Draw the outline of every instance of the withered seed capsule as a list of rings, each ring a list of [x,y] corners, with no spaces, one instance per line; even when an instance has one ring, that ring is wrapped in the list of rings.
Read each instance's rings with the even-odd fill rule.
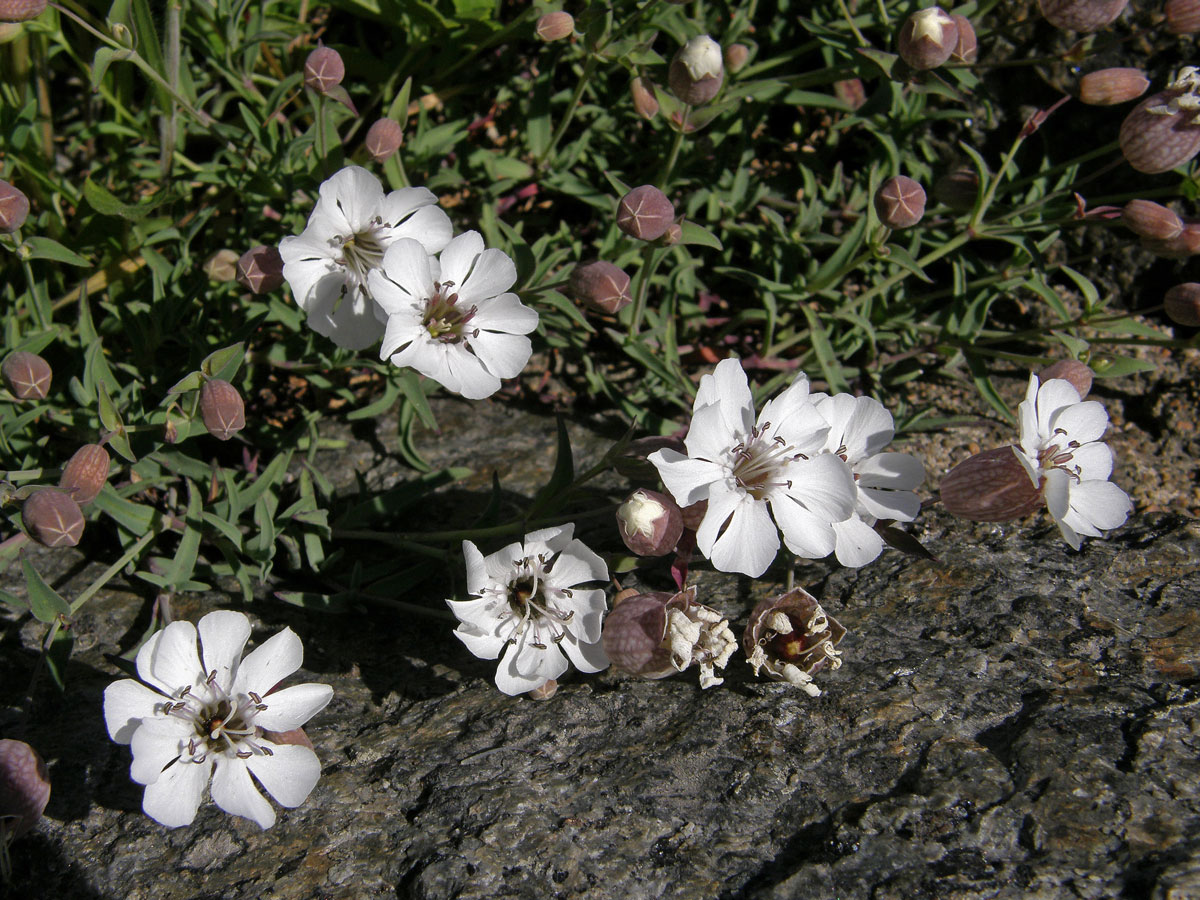
[[[835,618],[827,615],[817,600],[801,588],[796,588],[786,594],[761,601],[752,612],[742,640],[743,649],[757,676],[764,671],[768,677],[795,685],[814,698],[820,694],[811,676],[826,667],[837,669],[842,665],[841,654],[835,649],[847,632]]]
[[[633,301],[630,292],[630,277],[617,266],[607,261],[598,261],[576,265],[568,279],[568,293],[581,304],[599,312],[612,315]]]
[[[48,4],[48,0],[0,0],[0,22],[10,22],[10,23],[27,21],[36,17],[44,11]]]
[[[48,802],[51,790],[47,767],[38,753],[28,743],[10,739],[0,739],[0,843],[5,843],[20,837],[32,829],[41,817]]]
[[[1194,283],[1184,283],[1175,286],[1168,290],[1164,298],[1164,308],[1167,315],[1176,323],[1191,327],[1200,327],[1200,284]]]
[[[209,434],[223,441],[230,439],[245,426],[244,405],[241,395],[233,385],[221,379],[207,379],[200,389],[200,409],[205,426]]]
[[[97,444],[88,444],[79,448],[64,467],[59,483],[59,488],[81,506],[92,502],[103,488],[107,481],[110,463],[110,457],[104,448]]]
[[[925,191],[919,183],[909,177],[900,175],[890,178],[881,185],[875,196],[874,205],[881,222],[889,228],[902,229],[916,225],[922,219],[926,201]]]
[[[649,185],[642,185],[631,190],[620,202],[617,215],[617,224],[619,229],[629,236],[646,241],[657,240],[667,232],[675,217],[675,210],[669,199],[656,187]]]
[[[54,488],[42,488],[29,495],[22,507],[22,518],[26,529],[37,542],[52,548],[78,545],[84,529],[85,521],[78,504],[63,492]]]
[[[1025,517],[1038,510],[1044,503],[1040,487],[1034,485],[1027,471],[1018,458],[1016,448],[1011,445],[975,454],[951,470],[942,480],[939,490],[944,507],[953,515],[975,521],[990,522],[1005,522]]]
[[[1135,99],[1145,93],[1151,82],[1140,69],[1116,67],[1103,69],[1086,74],[1081,78],[1079,88],[1079,99],[1085,104],[1102,106],[1119,104]]]
[[[23,351],[18,351],[8,355],[0,369],[0,374],[9,390],[18,398],[24,400],[40,400],[47,396],[51,383],[52,373],[49,364],[41,357],[35,354]]]
[[[913,69],[926,70],[935,68],[947,62],[953,54],[958,43],[958,29],[955,20],[940,7],[934,6],[914,12],[906,20],[901,28],[897,41],[897,49],[900,56]]]
[[[10,234],[14,232],[22,226],[27,218],[30,206],[28,199],[22,191],[5,181],[0,180],[0,233]]]
[[[1200,124],[1195,121],[1197,114],[1193,104],[1199,100],[1200,78],[1193,70],[1186,78],[1182,77],[1169,88],[1145,99],[1130,112],[1121,125],[1118,138],[1123,155],[1134,169],[1145,174],[1158,174],[1169,171],[1193,158],[1200,152]]]
[[[320,46],[308,55],[304,69],[304,82],[307,87],[321,94],[325,94],[341,83],[345,75],[345,66],[340,54],[332,48]]]
[[[365,141],[365,145],[368,152],[375,161],[382,163],[395,154],[402,144],[403,138],[403,130],[400,123],[390,118],[381,118],[374,123],[368,131]]]
[[[1090,391],[1093,381],[1093,372],[1087,365],[1076,360],[1059,360],[1044,369],[1038,375],[1039,383],[1054,379],[1060,379],[1068,381],[1079,393],[1081,400],[1087,396]]]
[[[256,294],[268,293],[280,287],[284,281],[282,257],[275,246],[256,246],[245,252],[239,259],[237,265],[237,282]]]
[[[1170,241],[1178,237],[1183,232],[1185,223],[1177,214],[1170,209],[1157,203],[1141,199],[1135,199],[1128,202],[1123,209],[1121,219],[1122,223],[1137,235],[1157,240]]]
[[[1166,23],[1169,31],[1174,34],[1188,34],[1200,32],[1200,0],[1168,0],[1165,7]]]
[[[1093,32],[1105,27],[1116,19],[1128,4],[1128,0],[1039,0],[1039,6],[1045,18],[1057,28],[1082,32]]]

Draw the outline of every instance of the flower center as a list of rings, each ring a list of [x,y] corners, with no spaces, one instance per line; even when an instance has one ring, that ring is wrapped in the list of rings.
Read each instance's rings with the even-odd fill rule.
[[[385,248],[381,240],[384,226],[380,218],[376,217],[365,229],[343,239],[341,244],[342,256],[340,262],[348,268],[364,285],[369,271],[381,266]]]
[[[452,291],[454,282],[435,283],[433,295],[427,299],[422,323],[432,339],[442,343],[455,344],[462,342],[471,337],[478,337],[479,329],[467,327],[477,310],[475,306],[464,309],[458,305],[458,294]]]
[[[1066,437],[1066,432],[1062,429],[1056,429],[1052,441],[1042,448],[1038,455],[1038,464],[1042,470],[1058,468],[1063,470],[1077,482],[1081,481],[1081,468],[1077,465],[1068,465],[1072,462],[1074,453],[1081,445],[1076,441],[1062,441],[1062,447],[1055,439]]]
[[[770,422],[764,422],[761,426],[757,426],[744,438],[729,451],[732,457],[731,473],[737,484],[756,500],[764,500],[773,488],[791,488],[791,481],[782,477],[788,463],[809,458],[798,452],[780,436],[769,439],[764,436],[770,429]]]
[[[544,587],[544,577],[549,568],[546,557],[534,556],[517,561],[517,570],[521,573],[509,581],[505,597],[509,608],[507,613],[501,613],[501,619],[512,622],[512,631],[508,639],[509,643],[514,643],[528,631],[532,631],[530,644],[539,649],[546,649],[546,635],[552,643],[560,643],[566,636],[566,630],[560,627],[573,619],[574,611],[564,611],[556,607],[554,598],[547,593]],[[555,592],[570,597],[572,592],[565,588]]]
[[[204,684],[209,698],[203,699],[192,691],[193,686],[189,685],[175,693],[174,700],[165,704],[164,713],[185,719],[193,724],[194,733],[187,743],[188,762],[204,762],[209,753],[232,754],[243,760],[254,755],[272,755],[270,748],[257,742],[261,730],[253,723],[257,713],[267,709],[260,696],[253,692],[233,697],[218,683],[216,669],[205,680]]]

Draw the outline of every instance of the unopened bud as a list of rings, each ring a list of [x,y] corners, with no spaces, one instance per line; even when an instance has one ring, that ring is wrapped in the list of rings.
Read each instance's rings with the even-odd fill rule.
[[[100,444],[88,444],[79,448],[64,467],[59,483],[59,488],[81,506],[92,502],[103,488],[108,478],[110,458],[106,450]]]
[[[1190,327],[1200,327],[1200,284],[1194,283],[1184,283],[1175,286],[1168,290],[1164,298],[1164,310],[1169,318],[1178,324]]]
[[[280,287],[284,281],[282,257],[275,246],[257,246],[245,252],[237,262],[237,282],[256,294],[268,293]]]
[[[740,43],[735,43],[728,46],[724,52],[724,61],[726,69],[732,73],[736,73],[744,67],[749,58],[750,52],[746,46]]]
[[[974,63],[978,57],[978,46],[976,33],[971,21],[961,14],[951,14],[957,29],[957,40],[949,61],[965,63]]]
[[[1081,78],[1079,86],[1079,98],[1084,104],[1100,106],[1115,105],[1135,99],[1145,93],[1151,83],[1142,70],[1135,68],[1114,67],[1099,70],[1089,73]]]
[[[0,233],[8,234],[16,231],[23,225],[28,215],[30,207],[28,199],[23,192],[8,182],[0,180]]]
[[[343,80],[345,73],[344,63],[339,53],[332,48],[321,45],[311,52],[307,58],[304,69],[304,82],[307,87],[321,94],[327,94]]]
[[[51,789],[47,767],[38,753],[28,743],[10,739],[0,739],[0,843],[6,844],[30,831],[41,817],[49,800]],[[0,849],[0,853],[7,852],[5,847]]]
[[[1170,241],[1177,237],[1184,231],[1184,221],[1170,209],[1157,203],[1142,199],[1135,199],[1128,202],[1122,210],[1121,222],[1137,235],[1163,241]]]
[[[648,120],[653,119],[659,111],[659,104],[655,95],[653,84],[649,79],[639,76],[632,80],[630,89],[634,108],[640,116]]]
[[[44,11],[48,4],[48,0],[0,0],[0,22],[8,22],[12,23],[27,21],[36,17]]]
[[[941,8],[934,6],[915,12],[908,17],[901,28],[897,42],[897,49],[901,58],[913,69],[926,70],[935,68],[947,62],[954,52],[958,42],[958,29],[954,19]]]
[[[382,163],[395,154],[402,144],[403,140],[403,130],[400,123],[390,118],[381,118],[374,123],[368,131],[365,141],[366,150],[376,162]]]
[[[706,34],[690,39],[674,56],[668,70],[668,81],[672,91],[682,102],[693,106],[709,102],[719,91],[724,78],[723,59],[720,45]]]
[[[629,236],[646,241],[653,241],[663,236],[674,221],[676,211],[668,198],[657,188],[650,185],[642,185],[631,190],[620,202],[617,215],[617,225],[620,230]]]
[[[41,356],[24,351],[17,351],[9,355],[0,368],[0,373],[6,386],[19,400],[40,400],[46,397],[50,389],[52,374],[49,364]]]
[[[743,649],[756,675],[766,674],[770,678],[795,685],[814,697],[820,694],[811,676],[825,668],[837,669],[842,665],[841,655],[836,649],[847,631],[836,619],[827,615],[817,600],[802,589],[797,588],[778,597],[760,601],[752,612],[742,640]]]
[[[1167,27],[1170,32],[1177,35],[1200,32],[1200,0],[1167,0],[1165,10]]]
[[[546,13],[537,20],[535,31],[538,38],[546,42],[561,40],[571,35],[574,30],[574,18],[569,14],[562,11]]]
[[[1081,400],[1087,396],[1092,386],[1094,374],[1090,368],[1085,364],[1076,360],[1058,360],[1038,373],[1039,382],[1043,383],[1053,379],[1060,379],[1068,381],[1078,392]]]
[[[1200,253],[1200,226],[1193,223],[1185,222],[1182,232],[1172,239],[1158,239],[1145,236],[1141,237],[1139,242],[1142,248],[1155,255],[1163,258],[1175,260],[1183,260]]]
[[[223,248],[212,255],[203,265],[203,270],[208,278],[212,281],[222,283],[233,281],[237,274],[237,265],[239,257],[236,251],[227,248]]]
[[[1040,486],[1034,485],[1028,472],[1017,456],[1019,451],[1014,446],[1005,446],[977,454],[959,464],[942,479],[939,490],[944,507],[953,515],[975,521],[988,522],[1005,522],[1025,517],[1042,507],[1044,502]]]
[[[614,314],[633,301],[630,294],[630,276],[613,264],[602,260],[579,265],[574,268],[568,280],[568,291],[575,300],[593,310],[610,315]]]
[[[953,211],[959,213],[970,211],[976,203],[979,183],[978,175],[972,169],[962,168],[938,178],[934,183],[932,192],[935,199],[944,204]]]
[[[633,492],[617,510],[618,527],[623,541],[632,552],[640,556],[662,556],[674,550],[682,534],[683,526],[681,511],[673,499],[661,493],[642,489]]]
[[[1143,100],[1127,115],[1120,128],[1118,138],[1124,159],[1136,170],[1145,174],[1161,174],[1189,161],[1200,152],[1200,124],[1196,120],[1200,94],[1196,80],[1182,79],[1170,87]]]
[[[1128,4],[1128,0],[1037,0],[1043,15],[1051,24],[1060,29],[1087,32],[1097,31],[1114,21]]]
[[[672,222],[668,227],[666,231],[660,239],[661,245],[667,247],[677,245],[682,239],[682,227],[679,223]]]
[[[206,379],[200,390],[200,409],[205,426],[209,434],[223,441],[229,440],[245,426],[244,405],[241,395],[233,385],[221,379]]]
[[[83,515],[78,504],[63,492],[54,488],[43,488],[35,491],[26,498],[22,507],[22,518],[26,529],[37,542],[52,548],[77,545],[82,535],[85,523]]]
[[[548,679],[547,681],[527,692],[527,696],[532,700],[539,701],[545,701],[550,699],[557,693],[558,683],[556,679]]]
[[[881,185],[875,196],[874,205],[881,222],[889,228],[902,229],[916,225],[922,219],[926,201],[925,191],[919,183],[909,177],[900,175],[890,178]]]

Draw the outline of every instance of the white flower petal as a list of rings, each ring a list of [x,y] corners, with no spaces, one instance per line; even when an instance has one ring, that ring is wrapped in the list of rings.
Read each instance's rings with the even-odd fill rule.
[[[104,691],[104,715],[109,735],[115,742],[128,744],[143,718],[153,717],[167,698],[131,678],[111,683]]]
[[[303,661],[303,646],[298,636],[289,628],[285,628],[260,645],[243,660],[236,674],[234,689],[235,693],[248,693],[253,691],[266,698],[271,690],[300,667]]]
[[[521,644],[510,644],[499,664],[496,675],[496,685],[504,693],[511,696],[526,692],[540,686],[551,678],[556,678],[567,669],[567,661],[556,645],[547,647],[546,651],[538,652],[535,647],[526,648]],[[536,660],[541,667],[531,667],[530,660],[521,658],[531,652],[538,653]],[[518,661],[522,663],[518,669]]]
[[[450,282],[459,288],[465,283],[477,258],[484,250],[484,240],[478,232],[471,230],[454,237],[442,250],[439,258],[443,283]]]
[[[1113,455],[1109,447],[1103,443],[1094,441],[1083,445],[1072,452],[1072,459],[1067,465],[1082,481],[1098,480],[1105,481],[1111,476],[1113,467]]]
[[[463,553],[466,561],[467,577],[467,589],[469,593],[476,594],[480,593],[488,582],[487,568],[482,554],[472,542],[463,540]]]
[[[267,709],[256,713],[254,722],[258,727],[277,732],[286,732],[302,726],[313,716],[325,708],[332,698],[333,690],[329,684],[306,683],[285,688],[274,692],[262,698]]]
[[[533,331],[537,326],[539,318],[536,311],[522,304],[518,296],[512,293],[504,293],[490,299],[478,302],[476,313],[470,323],[487,331],[515,334],[527,334]]]
[[[186,621],[177,621],[167,625],[158,635],[147,660],[148,666],[143,666],[144,647],[138,656],[138,671],[142,680],[156,687],[165,688],[165,692],[172,693],[184,687],[199,684],[205,680],[206,674],[201,665],[197,645],[197,632],[195,626]]]
[[[216,682],[227,689],[232,685],[234,670],[240,660],[251,631],[249,620],[243,613],[229,610],[219,610],[204,616],[198,624],[204,670],[209,673],[218,672]]]
[[[1052,379],[1040,385],[1037,393],[1036,406],[1039,434],[1044,440],[1052,435],[1051,422],[1062,410],[1080,403],[1079,394],[1072,384],[1062,379]]]
[[[506,638],[493,633],[485,633],[473,625],[462,624],[453,631],[454,636],[458,638],[475,657],[482,659],[496,659],[508,642]],[[501,622],[497,620],[493,623],[498,626]],[[460,603],[464,601],[447,601],[453,603]]]
[[[187,741],[196,737],[195,729],[189,721],[174,717],[161,716],[144,719],[134,733],[130,743],[133,756],[130,775],[133,781],[146,785],[156,782],[169,764],[187,754]],[[178,765],[190,765],[193,763],[179,762]]]
[[[858,494],[859,506],[876,519],[889,519],[906,522],[913,521],[919,513],[922,505],[920,498],[914,492],[864,488],[860,486]]]
[[[257,789],[251,780],[248,768],[249,761],[221,755],[217,759],[211,789],[212,800],[222,809],[228,813],[253,820],[264,830],[275,824],[276,816],[270,804]]]
[[[512,259],[500,249],[485,249],[478,257],[470,274],[465,282],[456,286],[460,301],[468,305],[492,298],[504,293],[515,283],[517,276],[516,266]]]
[[[177,762],[166,769],[155,782],[146,787],[143,797],[143,811],[148,815],[165,826],[173,828],[191,824],[194,819],[212,768],[212,756],[198,763]]]
[[[1090,400],[1077,403],[1059,410],[1051,419],[1049,424],[1052,436],[1059,429],[1064,431],[1070,440],[1083,444],[1097,440],[1102,436],[1108,425],[1108,415],[1104,407],[1100,402]],[[1061,380],[1056,379],[1047,384],[1053,384]],[[1073,390],[1069,383],[1063,382]]]
[[[791,484],[780,491],[818,516],[831,523],[844,520],[854,513],[857,491],[852,472],[847,464],[829,452],[808,459],[795,460],[787,466],[786,477]]]
[[[854,409],[842,435],[842,443],[849,461],[854,462],[870,455],[878,453],[891,442],[894,432],[893,418],[880,402],[871,397],[862,396],[854,398]]]
[[[772,513],[781,530],[788,549],[799,556],[806,558],[823,558],[834,551],[836,544],[836,535],[832,524],[827,517],[815,514],[786,495],[782,495],[772,501]]]
[[[380,280],[390,280],[408,300],[402,300],[393,293],[382,292],[396,308],[389,308],[383,296],[375,298],[390,315],[403,309],[410,312],[415,302],[422,303],[434,293],[434,279],[429,253],[417,240],[401,239],[391,244],[385,252],[380,270],[372,271],[368,277],[373,293]]]
[[[428,206],[414,212],[392,230],[394,237],[416,239],[430,253],[437,253],[443,250],[452,238],[453,230],[449,217],[443,210],[435,206]]]
[[[590,673],[602,671],[610,666],[610,661],[605,652],[602,644],[599,640],[589,643],[582,642],[567,638],[560,645],[570,661],[579,671]]]
[[[1070,475],[1060,469],[1051,469],[1044,473],[1044,495],[1049,512],[1055,520],[1061,520],[1065,516],[1069,508]]]
[[[564,629],[581,643],[594,643],[601,640],[602,621],[607,609],[604,591],[600,589],[585,590],[573,589],[571,597],[562,597],[556,601],[556,608],[563,613],[575,613],[570,621],[564,625]]]
[[[777,554],[779,543],[778,533],[764,502],[756,500],[743,491],[730,491],[723,489],[710,494],[708,510],[697,534],[697,546],[718,570],[729,572],[738,572],[754,577],[761,575],[769,566]]]
[[[854,516],[844,521],[833,524],[836,540],[835,554],[840,564],[850,567],[860,567],[876,559],[882,551],[884,544],[882,539],[877,532],[858,517]]]
[[[409,358],[418,358],[424,354],[416,348],[429,341],[428,332],[417,319],[398,314],[389,315],[381,340],[380,359],[390,358],[393,364],[399,367],[407,367]]]
[[[501,380],[486,368],[483,362],[477,357],[469,353],[460,352],[446,352],[445,361],[449,376],[440,382],[444,387],[468,399],[486,399],[501,388]],[[420,366],[414,366],[420,371]]]
[[[1070,489],[1070,504],[1072,512],[1094,527],[1103,530],[1111,530],[1124,524],[1132,508],[1132,503],[1129,497],[1119,486],[1108,480],[1096,480],[1077,483]],[[1065,517],[1072,521],[1074,517]]]
[[[602,582],[607,580],[608,574],[606,563],[593,551],[576,538],[552,561],[545,579],[547,585],[557,589],[571,588],[576,585],[586,582]]]
[[[471,339],[469,343],[472,351],[488,372],[501,379],[512,378],[520,374],[532,354],[531,340],[523,335],[498,333],[483,331],[480,335]]]
[[[649,455],[648,459],[656,468],[667,490],[682,508],[708,498],[711,485],[722,480],[724,476],[722,468],[715,463],[701,459],[693,459],[672,449],[662,449]]]
[[[284,807],[295,808],[305,801],[319,780],[321,768],[319,760],[313,750],[303,746],[274,744],[263,741],[272,751],[271,755],[255,755],[246,760],[246,766],[272,797]]]
[[[748,433],[755,424],[753,399],[746,375],[739,360],[733,359],[726,359],[717,364],[712,376],[711,388],[716,394],[716,402],[719,407],[728,433]]]
[[[732,447],[743,440],[745,433],[729,429],[727,416],[720,402],[694,408],[692,421],[684,441],[689,458],[725,464]],[[658,452],[666,454],[666,450]]]
[[[381,210],[384,199],[382,186],[378,179],[366,169],[356,166],[348,166],[333,175],[322,184],[319,190],[321,202],[327,206],[339,210],[349,227],[348,233],[363,230]]]
[[[853,467],[857,485],[860,490],[865,487],[912,491],[924,481],[925,471],[922,462],[910,454],[894,452],[876,454],[864,459]]]
[[[392,191],[381,199],[379,213],[385,223],[394,226],[405,221],[418,211],[427,208],[436,207],[438,197],[430,190],[422,186],[411,186]]]
[[[318,291],[313,294],[307,307],[308,315],[307,324],[316,332],[331,339],[337,346],[353,350],[361,350],[379,341],[383,335],[385,326],[376,315],[374,302],[356,287],[348,286],[344,297],[339,289],[331,291],[324,289],[333,283],[329,278],[321,282]]]

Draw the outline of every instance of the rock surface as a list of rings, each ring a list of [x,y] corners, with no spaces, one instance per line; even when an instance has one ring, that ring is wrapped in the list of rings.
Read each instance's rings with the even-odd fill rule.
[[[332,683],[336,698],[307,728],[325,771],[310,799],[266,832],[207,803],[191,827],[169,831],[140,813],[141,788],[128,780],[129,750],[108,741],[100,711],[102,691],[119,673],[104,655],[135,648],[149,620],[143,602],[114,590],[94,598],[73,622],[77,644],[65,697],[43,682],[28,718],[11,714],[27,683],[45,626],[5,612],[1,693],[7,734],[35,745],[50,764],[54,791],[45,821],[13,847],[13,896],[167,900],[201,898],[762,898],[1182,898],[1200,895],[1200,528],[1195,521],[1156,512],[1071,552],[1050,525],[976,526],[929,512],[917,533],[940,562],[887,554],[860,571],[808,565],[796,575],[848,629],[842,669],[818,675],[821,698],[755,679],[741,654],[731,662],[724,686],[701,692],[694,672],[657,682],[632,682],[612,673],[568,677],[547,703],[502,696],[491,683],[495,664],[473,659],[450,633],[451,623],[373,607],[337,617],[309,613],[266,600],[252,607],[257,642],[287,624],[305,640],[306,665],[292,680]],[[738,634],[753,604],[783,585],[699,571],[700,600],[728,613]],[[505,465],[543,482],[552,458],[552,427],[539,421],[536,454],[509,454]],[[229,599],[218,595],[177,603],[176,615],[194,618]],[[93,567],[63,571],[59,583],[85,583]],[[448,589],[433,578],[426,598],[433,609]]]

